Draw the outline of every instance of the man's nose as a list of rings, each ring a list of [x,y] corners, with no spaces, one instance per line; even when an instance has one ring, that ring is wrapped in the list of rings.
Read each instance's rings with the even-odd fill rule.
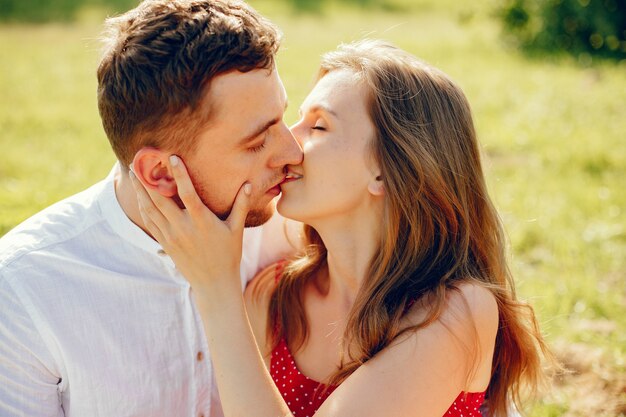
[[[278,140],[279,145],[274,156],[271,161],[271,165],[275,167],[282,167],[286,165],[297,165],[301,164],[303,157],[303,152],[301,146],[285,123],[283,121]]]

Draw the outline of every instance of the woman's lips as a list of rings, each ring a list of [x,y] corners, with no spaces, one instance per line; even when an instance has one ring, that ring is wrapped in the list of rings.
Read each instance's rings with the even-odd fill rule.
[[[290,172],[286,174],[285,178],[281,184],[294,181],[302,178],[302,175],[296,173]]]

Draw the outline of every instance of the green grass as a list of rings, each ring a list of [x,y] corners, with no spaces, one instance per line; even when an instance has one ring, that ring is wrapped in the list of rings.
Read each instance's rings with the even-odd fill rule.
[[[534,416],[617,416],[626,413],[626,197],[626,80],[624,64],[597,63],[592,67],[582,67],[572,60],[528,59],[504,47],[497,23],[490,17],[490,4],[427,0],[402,2],[399,7],[368,10],[330,4],[321,14],[296,14],[283,3],[258,0],[251,3],[281,26],[286,37],[277,63],[292,103],[285,118],[295,122],[298,106],[309,90],[322,52],[333,49],[338,43],[368,37],[388,39],[447,72],[462,85],[473,107],[477,126],[484,150],[488,181],[511,240],[512,266],[522,296],[532,299],[554,350],[577,371],[556,383],[554,393],[541,399],[530,413]],[[69,25],[0,25],[0,178],[0,235],[47,205],[83,189],[106,175],[114,160],[99,121],[95,97],[101,14],[88,12],[80,22]]]

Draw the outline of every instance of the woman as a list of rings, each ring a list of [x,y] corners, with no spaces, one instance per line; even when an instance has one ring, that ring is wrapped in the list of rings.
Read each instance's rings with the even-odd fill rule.
[[[222,223],[199,202],[181,161],[173,156],[171,168],[187,210],[180,211],[173,203],[145,190],[135,181],[145,222],[191,283],[201,311],[226,416],[477,416],[484,400],[492,415],[504,416],[513,401],[518,407],[524,387],[535,388],[541,377],[540,358],[546,351],[531,308],[517,300],[505,257],[505,245],[501,225],[486,190],[470,108],[461,90],[442,72],[383,42],[363,41],[344,46],[324,56],[317,84],[301,107],[301,119],[291,130],[303,148],[304,163],[289,168],[276,209],[284,216],[304,223],[305,250],[298,258],[263,271],[246,289],[244,306],[238,282],[239,243],[251,185],[242,185],[229,219]]]

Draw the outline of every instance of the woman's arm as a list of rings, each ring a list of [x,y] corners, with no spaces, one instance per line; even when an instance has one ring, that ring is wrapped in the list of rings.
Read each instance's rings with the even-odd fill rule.
[[[490,291],[476,284],[462,284],[459,292],[452,292],[440,319],[427,327],[411,333],[397,340],[359,368],[325,401],[315,416],[351,417],[362,416],[366,417],[389,416],[439,417],[443,416],[460,392],[483,392],[489,383],[494,344],[498,326],[498,312],[496,300]],[[409,313],[414,324],[420,321],[424,313],[417,308]],[[475,347],[478,347],[476,359],[472,360]]]
[[[238,269],[241,252],[241,237],[248,204],[244,185],[237,196],[230,217],[222,223],[200,201],[182,164],[178,162],[171,167],[185,210],[181,210],[174,202],[144,188],[134,179],[143,216],[149,231],[157,238],[182,273],[190,282],[202,316],[224,410],[226,416],[284,417],[292,415],[271,378],[255,340],[246,312],[240,288]],[[452,309],[445,309],[452,316],[416,332],[411,333],[385,349],[351,375],[329,398],[316,415],[320,417],[349,416],[367,417],[398,416],[440,417],[466,385],[468,372],[473,366],[465,347],[479,344],[483,353],[497,330],[497,309],[492,295],[478,292],[479,298],[468,303],[478,332],[468,331],[468,313],[459,319]],[[481,329],[487,329],[483,338]]]
[[[218,297],[204,293],[195,295],[202,316],[224,412],[227,417],[243,416],[276,417],[292,416],[289,409],[272,380],[257,345],[244,308],[241,292],[227,296],[224,292]]]
[[[268,310],[270,299],[276,286],[278,269],[278,263],[271,265],[259,273],[249,282],[244,292],[244,298],[247,316],[251,326],[252,331],[267,368],[269,369],[270,363],[272,346],[268,342],[267,326],[268,324]]]

